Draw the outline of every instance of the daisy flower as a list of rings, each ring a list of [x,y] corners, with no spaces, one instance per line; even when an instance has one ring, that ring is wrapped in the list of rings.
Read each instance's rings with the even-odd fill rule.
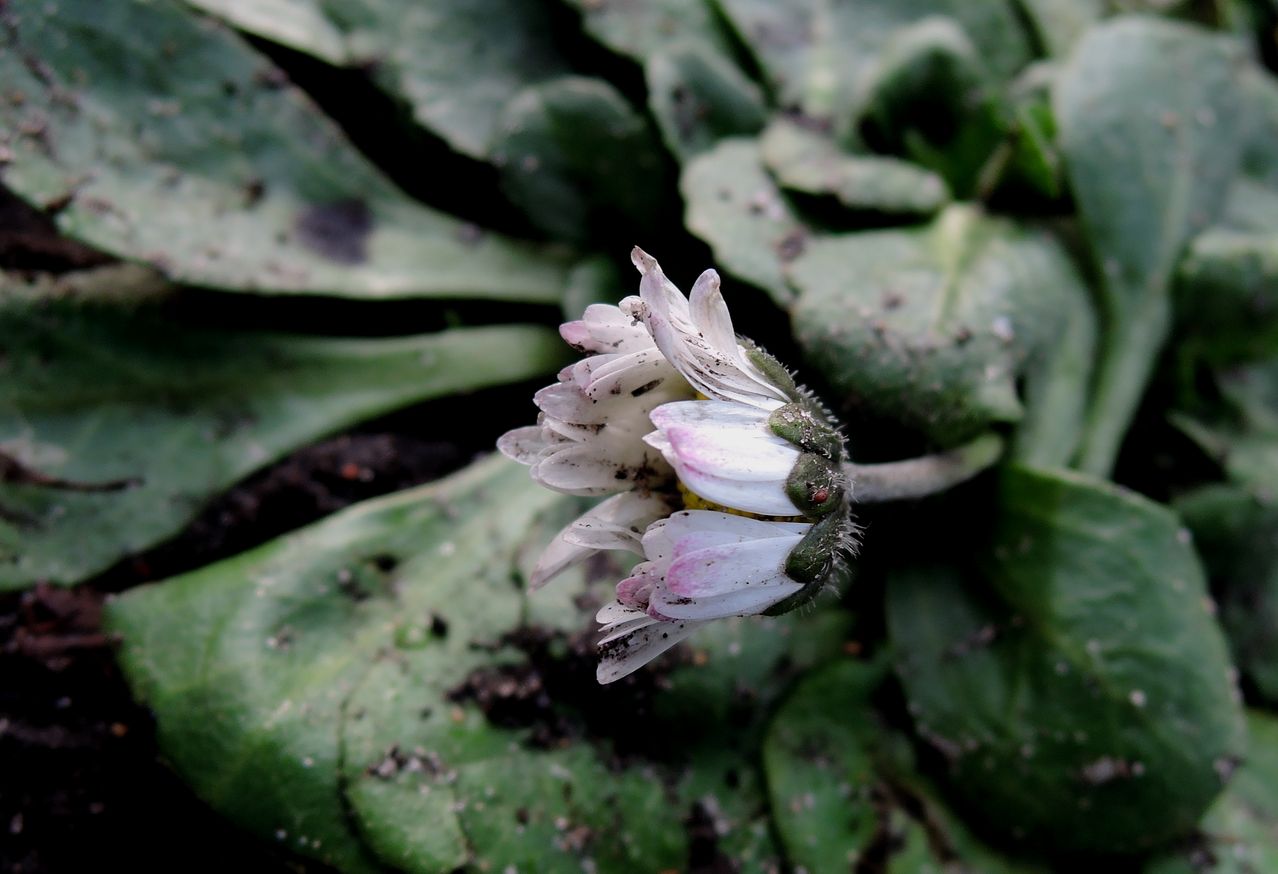
[[[537,392],[538,424],[509,432],[497,442],[502,453],[528,466],[536,483],[567,494],[608,497],[560,532],[542,556],[529,582],[536,589],[568,567],[602,550],[629,550],[644,559],[616,587],[616,599],[597,612],[602,628],[598,682],[608,683],[629,675],[708,623],[724,617],[783,613],[802,605],[845,574],[855,543],[843,440],[827,411],[796,385],[784,367],[748,340],[736,337],[715,270],[702,272],[687,298],[667,279],[654,258],[636,247],[631,259],[641,275],[640,292],[615,306],[591,305],[579,320],[561,325],[560,335],[586,357],[561,371],[555,384]]]

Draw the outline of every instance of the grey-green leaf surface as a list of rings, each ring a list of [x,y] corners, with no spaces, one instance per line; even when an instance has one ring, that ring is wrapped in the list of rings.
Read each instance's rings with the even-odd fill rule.
[[[527,85],[568,72],[568,64],[556,49],[549,15],[543,4],[512,0],[449,0],[421,3],[410,0],[346,0],[340,3],[321,3],[310,0],[186,0],[191,4],[221,17],[242,30],[300,49],[335,65],[370,68],[374,80],[389,94],[411,105],[415,120],[447,141],[455,150],[475,158],[486,158],[503,106],[514,94]]]
[[[1278,703],[1278,507],[1239,487],[1224,484],[1203,487],[1178,499],[1175,507],[1193,533],[1196,549],[1201,556],[1221,606],[1221,619],[1240,671],[1250,679],[1261,698],[1268,703]]]
[[[1245,752],[1245,731],[1236,679],[1190,539],[1174,513],[1141,497],[1082,475],[1012,466],[1003,472],[992,542],[983,554],[983,580],[953,565],[921,567],[894,578],[888,589],[889,629],[909,704],[919,734],[948,761],[952,792],[995,830],[1047,852],[1131,853],[1189,834]]]
[[[249,473],[322,436],[381,413],[422,400],[550,373],[563,360],[561,347],[551,330],[530,326],[455,329],[438,334],[386,339],[345,339],[204,329],[152,307],[32,300],[16,294],[0,304],[0,343],[6,351],[0,398],[0,452],[40,476],[71,482],[68,488],[8,476],[0,489],[0,590],[43,581],[72,584],[178,532],[213,497]]]
[[[680,179],[680,188],[685,201],[685,223],[688,229],[711,245],[717,265],[726,271],[763,289],[780,305],[788,304],[794,297],[783,275],[784,266],[804,249],[810,232],[763,167],[758,140],[733,137],[686,163]]]
[[[851,211],[906,216],[931,215],[950,201],[949,188],[940,176],[913,163],[889,156],[849,154],[840,150],[832,138],[790,120],[778,119],[769,125],[761,140],[762,159],[783,189],[815,196],[831,196]]]
[[[1190,26],[1149,18],[1121,18],[1093,27],[1075,48],[1057,80],[1054,101],[1059,140],[1070,183],[1103,283],[1106,329],[1097,387],[1081,457],[1083,468],[1101,476],[1109,472],[1171,324],[1171,273],[1186,242],[1214,220],[1235,173],[1245,137],[1238,93],[1242,58],[1237,43]]]
[[[953,206],[923,228],[852,233],[813,239],[789,267],[788,276],[799,295],[792,309],[794,332],[809,361],[826,375],[843,400],[917,428],[938,442],[952,445],[998,422],[1017,422],[1027,415],[1016,384],[1025,373],[1047,367],[1034,389],[1046,391],[1049,403],[1031,400],[1026,435],[1020,440],[1022,457],[1059,463],[1071,453],[1079,430],[1087,380],[1087,361],[1093,327],[1085,288],[1061,247],[1049,235],[987,217],[969,206]]]
[[[62,232],[117,256],[151,264],[175,281],[230,290],[320,294],[367,298],[438,296],[557,302],[563,279],[562,261],[530,247],[477,229],[408,199],[356,151],[339,129],[262,57],[232,32],[176,3],[129,0],[105,5],[89,0],[26,7],[4,32],[0,79],[23,99],[0,101],[0,128],[14,132],[5,150],[4,184],[21,197],[54,214]]]
[[[754,134],[766,123],[766,108],[761,90],[725,56],[699,42],[679,40],[649,55],[645,66],[650,108],[668,148],[682,161],[711,148],[719,139]]]
[[[1206,859],[1213,874],[1260,874],[1278,869],[1278,722],[1272,714],[1257,709],[1247,713],[1251,749],[1247,760],[1233,777],[1230,786],[1201,822],[1201,838],[1191,842],[1190,847],[1158,856],[1142,868],[1142,874],[1199,874]]]
[[[602,80],[580,77],[563,77],[524,89],[505,106],[494,143],[493,160],[501,167],[503,185],[512,201],[522,208],[533,223],[555,237],[578,242],[586,242],[599,227],[618,223],[638,227],[653,227],[663,200],[666,177],[660,144],[646,121],[613,86]]]

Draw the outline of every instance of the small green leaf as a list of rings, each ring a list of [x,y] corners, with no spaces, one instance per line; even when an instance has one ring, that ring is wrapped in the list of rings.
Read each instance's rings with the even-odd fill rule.
[[[819,120],[859,117],[868,79],[874,75],[884,46],[896,31],[930,17],[951,17],[964,29],[996,77],[1009,77],[1030,59],[1028,38],[1007,0],[786,0],[717,0],[725,16],[761,67],[779,103],[785,108],[797,108]]]
[[[331,64],[370,69],[373,79],[389,94],[411,105],[415,119],[463,154],[486,159],[502,108],[517,91],[530,84],[569,72],[569,66],[556,49],[549,15],[541,4],[512,0],[433,0],[429,4],[380,0],[345,0],[341,3],[325,3],[309,0],[185,0],[190,4],[220,17],[237,28],[311,54]]]
[[[730,54],[732,48],[717,21],[710,0],[652,0],[648,2],[601,2],[597,0],[566,0],[580,11],[585,30],[596,39],[616,52],[642,62],[662,51],[672,42],[678,40],[691,41],[718,53]]]
[[[888,588],[889,631],[918,733],[949,761],[952,791],[990,828],[1049,852],[1131,853],[1188,835],[1243,755],[1245,734],[1236,680],[1189,538],[1172,512],[1133,494],[1082,476],[1013,466],[1003,474],[991,548],[983,554],[988,585],[964,577],[961,568],[935,566],[896,576]]]
[[[831,195],[852,211],[893,215],[931,215],[949,202],[950,193],[944,180],[934,173],[910,162],[887,156],[849,154],[841,151],[830,137],[786,119],[778,119],[768,126],[761,140],[762,158],[782,189],[817,196]]]
[[[813,240],[789,268],[789,278],[800,294],[792,310],[795,335],[808,357],[846,401],[917,428],[939,443],[951,444],[973,436],[995,422],[1016,422],[1026,414],[1015,385],[1022,374],[1047,366],[1040,387],[1053,399],[1048,405],[1033,401],[1032,427],[1022,442],[1022,456],[1060,460],[1071,452],[1081,419],[1092,318],[1080,278],[1053,238],[984,216],[968,206],[953,206],[925,228],[852,233]]]
[[[1264,362],[1224,372],[1216,379],[1222,394],[1230,407],[1230,416],[1211,421],[1181,413],[1172,415],[1172,421],[1225,469],[1230,480],[1249,489],[1263,499],[1271,500],[1278,496],[1278,357]]]
[[[54,214],[62,232],[120,257],[147,262],[175,281],[230,290],[303,293],[372,298],[438,296],[558,302],[564,265],[530,247],[484,232],[409,200],[355,150],[337,127],[260,55],[229,31],[171,2],[66,0],[55,5],[39,4],[11,17],[0,39],[0,81],[22,100],[0,100],[0,128],[16,133],[5,148],[4,184],[19,196]]]
[[[530,326],[455,329],[438,334],[388,339],[344,339],[209,330],[166,315],[155,306],[118,307],[68,301],[26,300],[22,294],[0,303],[0,343],[6,351],[0,394],[1,453],[39,476],[68,482],[63,486],[11,475],[0,486],[0,590],[39,582],[74,583],[179,531],[211,497],[287,452],[347,425],[425,399],[526,378],[552,370],[562,359],[562,349],[551,331]]]
[[[762,288],[779,304],[786,304],[794,297],[783,276],[784,265],[802,251],[808,239],[809,231],[763,168],[757,140],[741,138],[726,140],[690,161],[683,170],[680,186],[686,204],[685,223],[689,230],[710,244],[717,264],[725,270]]]
[[[1076,47],[1057,80],[1054,101],[1061,150],[1081,217],[1102,277],[1106,325],[1098,382],[1081,457],[1083,468],[1097,475],[1108,474],[1171,324],[1170,280],[1184,244],[1215,218],[1238,166],[1244,137],[1239,95],[1240,52],[1236,43],[1188,26],[1150,18],[1121,18],[1092,28]]]
[[[762,128],[767,118],[761,90],[724,56],[698,43],[684,40],[654,52],[648,58],[645,67],[650,106],[667,146],[683,161],[706,150],[725,137],[754,134]]]
[[[1201,488],[1177,500],[1175,507],[1194,534],[1194,540],[1222,606],[1221,617],[1238,665],[1267,703],[1278,703],[1278,538],[1278,508],[1235,486],[1215,485]]]
[[[616,89],[602,80],[579,77],[564,77],[522,90],[504,109],[492,154],[508,194],[538,227],[559,238],[582,243],[601,227],[617,226],[651,227],[663,202],[665,177],[663,157],[651,128]]]

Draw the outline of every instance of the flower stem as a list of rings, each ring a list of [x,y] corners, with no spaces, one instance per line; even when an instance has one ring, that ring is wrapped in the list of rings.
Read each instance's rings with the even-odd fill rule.
[[[853,484],[854,501],[863,503],[915,499],[945,491],[973,477],[998,462],[1003,454],[1005,440],[997,434],[986,433],[959,447],[945,452],[904,461],[867,465],[847,464],[845,470]]]

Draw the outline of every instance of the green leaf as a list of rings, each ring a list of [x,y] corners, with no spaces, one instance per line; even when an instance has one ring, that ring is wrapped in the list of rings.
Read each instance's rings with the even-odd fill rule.
[[[924,228],[853,233],[812,240],[789,268],[789,278],[800,294],[792,310],[794,332],[809,361],[827,377],[842,399],[914,427],[943,444],[959,443],[997,422],[1015,422],[1027,415],[1016,390],[1020,376],[1046,368],[1037,383],[1051,399],[1050,403],[1031,402],[1030,424],[1018,450],[1022,456],[1060,461],[1071,453],[1080,423],[1092,326],[1085,289],[1063,251],[1049,236],[986,217],[969,206],[953,206]]]
[[[1234,776],[1229,787],[1204,818],[1201,825],[1202,834],[1185,848],[1154,859],[1142,869],[1143,874],[1195,874],[1204,870],[1204,861],[1213,874],[1257,874],[1278,869],[1278,755],[1278,719],[1267,713],[1253,710],[1248,712],[1248,731],[1251,738],[1251,752],[1248,759]]]
[[[1235,677],[1189,538],[1172,512],[1133,494],[1079,475],[1013,466],[1003,473],[991,549],[983,552],[987,584],[964,578],[960,568],[933,566],[896,576],[888,588],[888,625],[902,680],[919,734],[948,760],[952,791],[990,828],[1049,852],[1131,853],[1188,835],[1242,756],[1245,734]]]
[[[203,329],[148,305],[130,308],[63,301],[26,300],[17,295],[0,304],[0,344],[6,351],[0,397],[0,430],[5,436],[2,454],[40,477],[67,481],[64,485],[8,475],[0,486],[0,590],[44,581],[74,583],[178,532],[212,496],[289,451],[358,421],[425,399],[526,378],[552,370],[563,357],[553,332],[531,326],[453,329],[440,334],[388,339],[339,339]]]
[[[910,162],[887,156],[849,154],[840,150],[831,138],[790,120],[778,119],[769,125],[761,140],[762,159],[781,187],[789,191],[816,196],[832,196],[852,211],[893,215],[931,215],[950,202],[950,193],[944,180],[934,173]]]
[[[699,155],[685,165],[680,181],[680,188],[686,204],[685,221],[687,228],[712,246],[716,264],[726,271],[763,289],[779,304],[787,304],[794,296],[783,276],[784,264],[798,255],[806,244],[809,232],[762,166],[758,141],[739,138],[722,141],[712,149]]]
[[[1201,488],[1177,500],[1175,507],[1193,533],[1195,542],[1221,605],[1221,617],[1238,666],[1266,702],[1278,704],[1278,542],[1273,534],[1278,530],[1278,508],[1235,486],[1215,485]]]
[[[411,105],[416,122],[444,138],[455,150],[475,158],[486,158],[504,104],[524,86],[568,72],[568,65],[556,49],[550,18],[542,4],[511,0],[433,0],[428,4],[401,0],[347,0],[338,4],[307,0],[185,0],[243,30],[312,54],[332,64],[370,69],[373,79],[389,94]]]
[[[1009,77],[1030,59],[1028,40],[1007,0],[816,0],[717,0],[724,14],[754,56],[781,105],[823,120],[858,116],[867,80],[875,74],[882,50],[894,32],[931,16],[952,17],[978,48],[988,68],[998,77]]]
[[[1107,325],[1097,387],[1081,457],[1083,468],[1097,475],[1108,474],[1170,327],[1172,272],[1185,243],[1214,219],[1237,168],[1244,138],[1239,96],[1240,51],[1235,43],[1188,26],[1155,19],[1124,17],[1092,28],[1076,47],[1057,80],[1054,99],[1060,146],[1080,215],[1103,279],[1103,300]]]
[[[230,32],[170,2],[67,0],[24,10],[1,35],[0,80],[23,100],[0,100],[0,128],[15,132],[5,150],[4,184],[21,197],[53,214],[62,232],[118,256],[151,264],[174,281],[233,290],[304,293],[373,298],[439,296],[557,302],[565,270],[560,262],[532,248],[476,229],[411,201],[359,155],[335,125],[283,79],[282,73]]]
[[[1278,496],[1278,357],[1267,361],[1221,373],[1217,380],[1232,415],[1210,420],[1181,413],[1170,416],[1173,422],[1224,468],[1230,480],[1247,488],[1262,498],[1270,500]]]
[[[505,107],[492,153],[501,170],[503,184],[509,196],[538,227],[559,238],[583,243],[599,228],[614,226],[652,227],[664,198],[666,181],[661,150],[650,127],[615,88],[601,80],[579,77],[564,77],[524,89]]]
[[[519,625],[523,598],[510,574],[515,549],[536,517],[566,500],[529,482],[525,470],[504,460],[494,458],[438,484],[358,505],[298,533],[231,560],[124,596],[109,609],[110,628],[124,638],[122,661],[135,691],[158,715],[160,746],[178,771],[210,805],[253,832],[348,871],[376,870],[374,859],[428,873],[487,859],[542,863],[541,870],[579,870],[585,847],[568,838],[556,818],[608,832],[601,848],[634,853],[648,869],[676,864],[680,854],[649,840],[627,843],[614,818],[632,800],[642,811],[661,799],[658,785],[632,771],[628,780],[608,781],[598,764],[571,751],[545,755],[521,751],[521,733],[497,729],[475,706],[449,703],[448,690],[462,687],[474,671],[519,661],[501,636]],[[527,807],[523,830],[516,811],[532,792],[540,801]],[[599,786],[633,795],[598,798]],[[646,829],[654,817],[637,816],[629,825]],[[606,856],[599,870],[623,870]],[[675,819],[666,827],[682,836]]]
[[[649,55],[645,68],[650,107],[668,147],[682,161],[711,148],[719,140],[732,136],[753,134],[762,128],[766,120],[764,100],[761,90],[724,56],[695,42],[681,41]]]
[[[662,51],[674,40],[691,41],[722,54],[730,54],[732,49],[717,21],[710,0],[650,0],[646,2],[600,2],[596,0],[566,0],[569,4],[580,11],[585,30],[598,41],[616,52],[642,62]]]
[[[1176,273],[1176,310],[1178,333],[1192,343],[1191,349],[1178,349],[1178,354],[1200,358],[1210,365],[1228,365],[1263,357],[1278,349],[1278,232],[1263,234],[1214,229],[1201,234],[1193,240]]]
[[[984,197],[993,184],[986,180],[992,162],[1006,162],[998,151],[1005,150],[1012,131],[1012,112],[1001,89],[987,72],[984,59],[956,21],[945,18],[928,18],[894,32],[882,49],[875,69],[865,77],[863,104],[847,119],[844,138],[852,142],[862,135],[881,149],[906,157],[940,174],[960,197]]]
[[[977,841],[937,799],[934,791],[915,771],[914,757],[906,738],[892,734],[875,713],[872,700],[884,680],[885,660],[869,663],[839,661],[820,669],[805,678],[772,720],[763,750],[774,819],[792,864],[813,873],[854,871],[873,863],[898,874],[935,870],[990,873],[1037,870],[1002,859]]]
[[[245,828],[345,870],[366,871],[376,862],[416,873],[456,869],[629,872],[680,868],[690,856],[687,819],[697,811],[709,820],[724,861],[751,872],[778,866],[755,760],[763,718],[796,674],[837,653],[849,630],[847,614],[827,611],[799,619],[720,621],[642,673],[607,688],[596,685],[591,634],[592,576],[611,587],[625,572],[610,560],[571,571],[531,598],[522,587],[540,549],[581,504],[534,485],[520,466],[494,457],[438,483],[361,504],[237,558],[120,597],[108,607],[108,627],[123,638],[122,663],[136,695],[156,712],[163,754],[203,799]]]

